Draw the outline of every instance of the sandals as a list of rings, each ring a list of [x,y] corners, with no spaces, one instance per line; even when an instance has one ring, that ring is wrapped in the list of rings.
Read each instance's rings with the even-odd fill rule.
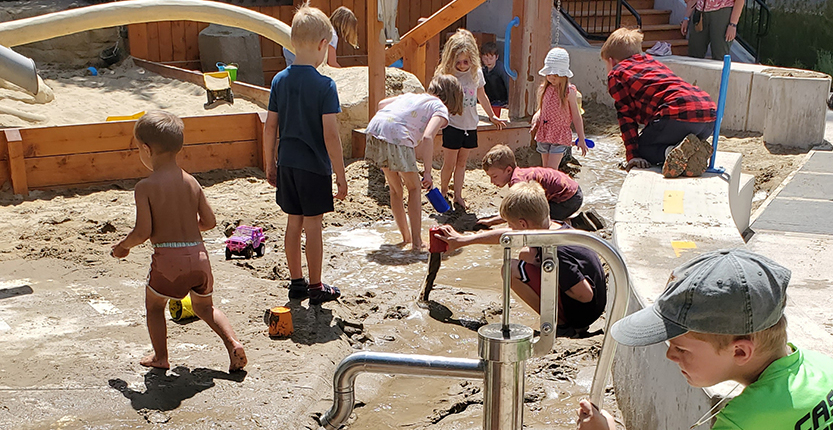
[[[321,289],[308,289],[309,297],[309,305],[319,305],[326,302],[337,300],[341,296],[340,291],[337,287],[328,285],[323,283],[321,285]]]
[[[289,288],[289,293],[288,295],[289,299],[297,300],[301,300],[305,299],[310,296],[308,290],[309,284],[305,279],[301,278],[300,277],[300,281],[296,280],[291,281]]]

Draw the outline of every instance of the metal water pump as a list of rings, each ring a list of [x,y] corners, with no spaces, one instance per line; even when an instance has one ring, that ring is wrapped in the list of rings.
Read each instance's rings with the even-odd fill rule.
[[[339,429],[347,420],[352,412],[355,400],[354,383],[358,374],[366,372],[373,373],[400,374],[475,379],[482,378],[484,385],[483,430],[523,430],[523,404],[526,360],[534,355],[542,356],[551,352],[554,342],[557,317],[558,279],[557,246],[572,245],[584,246],[596,252],[607,262],[613,279],[612,288],[608,288],[609,304],[605,332],[608,333],[611,325],[625,315],[629,294],[629,278],[624,262],[618,252],[606,241],[588,233],[574,230],[528,231],[510,232],[503,235],[500,241],[504,249],[503,264],[503,305],[502,322],[483,326],[478,331],[478,350],[480,359],[469,359],[422,355],[364,352],[353,353],[338,365],[334,375],[334,404],[320,419],[320,425],[329,430]],[[510,265],[512,249],[523,247],[541,247],[541,263],[540,336],[536,338],[532,328],[509,322],[511,276]],[[607,375],[610,370],[616,345],[611,336],[605,336],[590,393],[590,400],[601,408]]]

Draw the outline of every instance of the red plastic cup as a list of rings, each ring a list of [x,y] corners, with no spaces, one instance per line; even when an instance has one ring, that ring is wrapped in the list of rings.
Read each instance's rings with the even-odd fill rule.
[[[439,226],[429,228],[429,253],[442,253],[448,251],[448,244],[444,241],[436,237],[435,238],[435,234],[440,232]]]

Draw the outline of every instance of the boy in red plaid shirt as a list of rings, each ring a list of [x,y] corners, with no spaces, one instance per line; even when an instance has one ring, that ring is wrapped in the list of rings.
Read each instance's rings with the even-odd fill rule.
[[[663,165],[663,176],[669,177],[702,175],[708,166],[713,148],[706,140],[713,131],[716,118],[716,106],[707,93],[676,76],[668,67],[641,51],[643,36],[640,31],[621,28],[611,34],[601,49],[601,58],[605,61],[608,72],[608,89],[614,99],[623,140],[626,149],[627,171],[633,167],[647,168],[653,165]],[[640,134],[639,124],[646,125]]]

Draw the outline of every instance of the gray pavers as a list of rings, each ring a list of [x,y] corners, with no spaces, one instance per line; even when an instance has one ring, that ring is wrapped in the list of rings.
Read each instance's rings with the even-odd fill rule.
[[[833,186],[833,152],[820,151],[812,153],[809,159],[764,210],[762,214],[752,223],[752,230],[764,230],[829,235],[833,235]]]

